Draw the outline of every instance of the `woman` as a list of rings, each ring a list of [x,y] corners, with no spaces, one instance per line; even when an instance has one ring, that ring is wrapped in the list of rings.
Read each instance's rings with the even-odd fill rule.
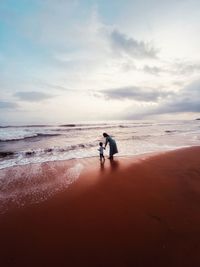
[[[105,149],[108,143],[109,143],[110,150],[109,155],[109,159],[113,159],[113,155],[117,153],[118,153],[117,145],[116,144],[115,140],[110,137],[107,133],[103,133],[103,135],[106,139],[105,145]]]

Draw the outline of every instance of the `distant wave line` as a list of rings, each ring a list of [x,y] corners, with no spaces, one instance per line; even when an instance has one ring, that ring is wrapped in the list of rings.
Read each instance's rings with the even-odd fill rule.
[[[18,137],[14,138],[10,138],[0,139],[0,142],[8,142],[19,141],[29,139],[29,140],[34,138],[41,137],[52,137],[61,135],[59,134],[50,134],[37,133],[33,134],[29,136]]]

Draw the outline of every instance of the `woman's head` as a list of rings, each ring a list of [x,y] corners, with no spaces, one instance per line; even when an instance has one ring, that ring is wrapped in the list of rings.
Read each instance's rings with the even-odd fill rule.
[[[110,136],[106,133],[103,133],[104,138],[105,137],[106,137]]]

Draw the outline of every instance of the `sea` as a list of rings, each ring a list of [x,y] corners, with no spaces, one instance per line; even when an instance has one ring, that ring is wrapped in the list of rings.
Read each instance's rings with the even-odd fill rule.
[[[200,120],[146,121],[136,120],[138,121],[118,121],[71,123],[59,125],[35,125],[13,126],[0,126],[0,169],[18,165],[24,165],[30,163],[40,163],[50,161],[65,160],[92,157],[98,156],[98,152],[99,142],[105,142],[102,134],[106,132],[116,140],[119,152],[117,155],[118,157],[127,156],[131,156],[153,152],[166,151],[184,147],[200,145]],[[109,155],[109,147],[106,148],[105,155]]]

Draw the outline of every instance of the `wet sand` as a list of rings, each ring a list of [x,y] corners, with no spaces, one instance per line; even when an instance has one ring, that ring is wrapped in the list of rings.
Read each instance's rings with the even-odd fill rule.
[[[79,160],[84,167],[79,178],[65,190],[40,203],[28,204],[23,207],[12,207],[4,214],[0,214],[0,235],[1,239],[0,258],[1,266],[73,266],[102,267],[113,266],[117,267],[132,266],[145,266],[196,267],[200,265],[200,147],[193,147],[160,154],[149,157],[126,158],[117,158],[112,161],[106,160],[105,164],[100,164],[98,158]],[[41,174],[41,179],[51,176],[51,164],[57,170],[56,175],[62,176],[64,169],[68,167],[69,162],[45,163]],[[30,167],[35,168],[34,173],[37,177],[37,164]],[[8,173],[13,176],[16,170],[12,168]],[[25,172],[26,174],[28,167],[23,166]]]

